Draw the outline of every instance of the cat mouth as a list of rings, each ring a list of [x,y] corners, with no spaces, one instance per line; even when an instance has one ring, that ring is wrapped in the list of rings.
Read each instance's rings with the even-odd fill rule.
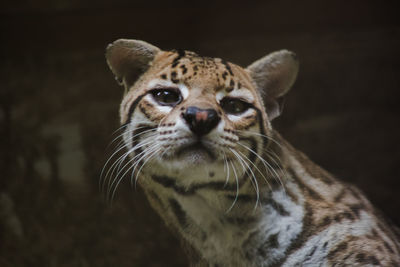
[[[176,156],[179,158],[185,158],[190,157],[192,162],[193,161],[212,161],[216,159],[216,156],[210,148],[206,146],[201,140],[182,146],[176,152]]]

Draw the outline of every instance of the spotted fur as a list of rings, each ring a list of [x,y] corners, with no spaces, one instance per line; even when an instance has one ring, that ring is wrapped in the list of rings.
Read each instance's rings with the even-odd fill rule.
[[[383,218],[357,188],[342,182],[315,164],[285,141],[271,126],[271,121],[280,114],[281,108],[279,99],[290,89],[297,75],[298,65],[297,59],[293,53],[285,50],[273,53],[257,61],[245,69],[220,59],[199,56],[195,53],[183,50],[163,51],[143,41],[120,39],[107,48],[107,61],[116,78],[126,88],[120,109],[125,154],[112,164],[105,176],[110,192],[114,191],[125,174],[131,174],[132,181],[141,185],[153,207],[172,230],[180,237],[191,252],[192,266],[400,266],[400,246],[396,228],[387,224]],[[157,94],[173,98],[160,101]]]

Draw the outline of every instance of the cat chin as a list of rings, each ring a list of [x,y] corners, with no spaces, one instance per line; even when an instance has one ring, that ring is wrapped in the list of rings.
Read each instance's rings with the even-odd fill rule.
[[[164,158],[160,160],[163,165],[167,167],[177,168],[181,169],[186,168],[190,168],[194,166],[198,166],[211,164],[211,163],[215,162],[215,157],[210,156],[210,153],[204,150],[200,149],[201,150],[186,150],[180,153],[179,152],[179,156]]]
[[[212,162],[215,158],[216,157],[210,155],[210,152],[202,149],[195,150],[194,148],[193,150],[188,150],[180,154],[178,159],[183,163],[186,165],[195,165],[208,164]]]
[[[223,163],[223,159],[215,156],[213,152],[202,148],[198,149],[199,148],[188,148],[183,150],[178,153],[174,153],[173,155],[167,155],[169,156],[164,155],[158,159],[158,164],[162,166],[166,169],[177,170],[192,169],[198,167],[203,168],[207,168],[211,165],[218,163]]]

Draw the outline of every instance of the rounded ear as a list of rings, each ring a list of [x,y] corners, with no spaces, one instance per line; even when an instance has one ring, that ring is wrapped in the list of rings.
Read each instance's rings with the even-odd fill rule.
[[[271,120],[279,116],[281,112],[283,103],[282,98],[290,89],[294,83],[298,74],[299,64],[295,53],[287,50],[279,50],[281,51],[274,52],[256,61],[246,68],[263,98],[269,120]]]
[[[124,84],[126,88],[130,87],[139,77],[143,73],[148,69],[150,61],[151,63],[155,56],[160,50],[160,49],[148,43],[138,40],[120,39],[107,46],[106,51],[106,58],[108,65],[115,76],[119,84]]]

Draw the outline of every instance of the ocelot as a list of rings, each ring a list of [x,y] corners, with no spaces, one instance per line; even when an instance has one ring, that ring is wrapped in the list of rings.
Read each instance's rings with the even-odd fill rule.
[[[106,52],[107,61],[118,82],[126,89],[120,108],[125,153],[113,164],[114,168],[123,166],[114,177],[108,177],[110,187],[115,189],[124,175],[130,173],[134,183],[140,184],[152,206],[167,224],[182,240],[190,254],[191,266],[400,266],[400,253],[399,234],[395,227],[388,224],[358,189],[337,179],[314,163],[303,154],[295,149],[272,128],[271,121],[280,115],[282,109],[281,100],[296,80],[299,64],[295,54],[286,50],[271,53],[245,68],[218,58],[203,57],[193,52],[181,50],[165,51],[143,41],[120,39],[109,45]],[[127,160],[128,164],[122,165],[122,160]]]

